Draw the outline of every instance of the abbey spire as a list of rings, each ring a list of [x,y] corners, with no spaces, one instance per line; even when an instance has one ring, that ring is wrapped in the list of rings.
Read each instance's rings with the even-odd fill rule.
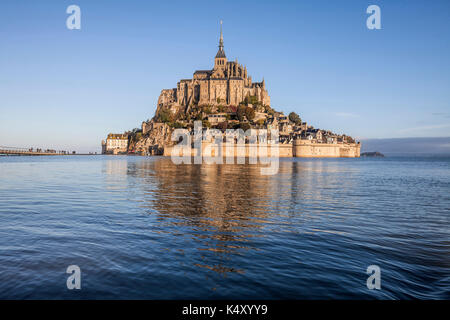
[[[216,58],[226,58],[224,50],[223,36],[222,25],[222,21],[220,21],[220,36],[219,45],[219,49],[217,53]]]
[[[216,55],[215,60],[215,69],[220,68],[225,68],[227,60],[226,57],[224,50],[223,38],[222,25],[222,21],[220,21],[220,34],[219,45],[219,49]]]
[[[220,34],[219,47],[223,52],[223,39],[222,24],[222,19],[220,22]]]

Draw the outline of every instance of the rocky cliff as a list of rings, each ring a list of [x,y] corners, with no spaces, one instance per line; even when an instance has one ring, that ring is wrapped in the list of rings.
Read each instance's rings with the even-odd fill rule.
[[[152,120],[146,124],[146,131],[138,141],[134,145],[130,145],[130,150],[134,149],[135,153],[141,153],[155,155],[163,155],[164,146],[169,146],[173,144],[171,140],[171,135],[174,129],[165,123],[157,123]]]

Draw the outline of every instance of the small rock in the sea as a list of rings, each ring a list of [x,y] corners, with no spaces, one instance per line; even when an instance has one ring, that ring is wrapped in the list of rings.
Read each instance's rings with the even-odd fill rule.
[[[384,154],[383,154],[379,152],[365,152],[360,154],[361,157],[385,157]]]

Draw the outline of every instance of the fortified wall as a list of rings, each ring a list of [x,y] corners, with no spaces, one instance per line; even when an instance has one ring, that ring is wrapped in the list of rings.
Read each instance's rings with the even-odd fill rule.
[[[295,139],[292,146],[293,150],[293,156],[296,157],[360,157],[360,153],[361,143],[336,143],[332,144],[322,143],[316,143],[306,140]]]
[[[278,157],[282,158],[291,157],[303,157],[301,158],[316,157],[330,158],[345,157],[351,158],[356,157],[360,157],[360,153],[361,143],[333,143],[335,144],[318,143],[297,139],[295,139],[293,144],[278,144]],[[202,144],[202,156],[209,156],[214,157],[219,154],[225,157],[229,156],[230,157],[242,156],[247,158],[257,156],[258,147],[256,145],[246,144],[238,144],[222,143],[222,151],[220,152],[218,145],[203,141]],[[276,152],[269,143],[266,149],[267,157],[276,156]],[[171,156],[174,149],[174,146],[165,146],[163,153],[164,156]],[[190,155],[192,157],[196,155],[196,149],[190,148]]]

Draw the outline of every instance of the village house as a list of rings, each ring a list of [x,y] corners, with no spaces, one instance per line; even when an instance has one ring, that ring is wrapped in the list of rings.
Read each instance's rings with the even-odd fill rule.
[[[218,113],[216,114],[208,115],[207,120],[211,125],[216,125],[219,123],[223,122],[227,120],[227,114],[225,113]]]
[[[115,134],[111,133],[107,135],[106,143],[104,143],[104,148],[102,144],[102,153],[107,154],[114,154],[127,153],[128,147],[128,135],[126,134]]]

